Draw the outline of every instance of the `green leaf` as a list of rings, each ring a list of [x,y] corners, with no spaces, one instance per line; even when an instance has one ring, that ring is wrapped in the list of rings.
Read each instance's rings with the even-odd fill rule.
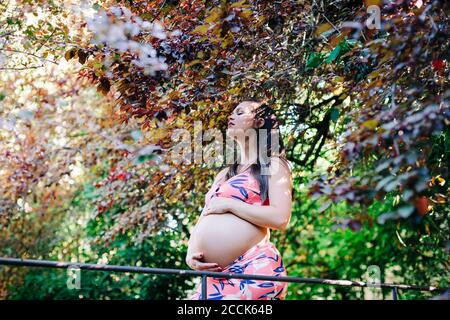
[[[156,155],[154,154],[147,154],[145,155],[140,155],[133,160],[134,164],[141,164],[147,161],[155,159]]]
[[[341,51],[341,45],[339,44],[333,49],[325,60],[326,63],[330,63],[338,57]]]
[[[312,52],[308,58],[307,62],[306,63],[306,69],[313,69],[319,66],[323,61],[323,54],[321,53]]]
[[[336,122],[339,117],[339,111],[338,109],[333,107],[332,109],[331,107],[330,113],[330,117],[331,121],[332,121]]]

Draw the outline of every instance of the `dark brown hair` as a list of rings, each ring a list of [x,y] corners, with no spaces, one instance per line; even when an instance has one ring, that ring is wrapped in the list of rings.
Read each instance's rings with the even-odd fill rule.
[[[265,102],[260,103],[260,105],[254,110],[255,120],[260,118],[264,119],[264,123],[262,127],[258,128],[254,128],[256,131],[257,147],[258,153],[257,162],[251,165],[251,173],[259,183],[261,201],[264,202],[268,197],[268,188],[269,186],[267,174],[261,174],[263,168],[264,169],[268,170],[270,165],[270,160],[273,156],[277,156],[284,161],[289,169],[289,164],[285,156],[285,149],[279,127],[279,122],[273,109]],[[238,163],[236,160],[234,163],[228,166],[229,169],[225,177],[226,181],[237,174]],[[272,150],[272,138],[278,136],[278,153]],[[260,156],[260,150],[267,150],[265,157],[269,161],[261,161]],[[260,134],[264,129],[268,140],[266,141],[260,141]],[[272,134],[276,131],[277,135]]]

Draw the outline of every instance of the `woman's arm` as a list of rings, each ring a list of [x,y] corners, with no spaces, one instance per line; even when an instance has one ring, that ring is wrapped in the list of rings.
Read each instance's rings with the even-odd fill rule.
[[[203,214],[209,214],[230,212],[243,219],[256,225],[273,229],[285,230],[290,220],[292,208],[292,178],[289,168],[278,158],[272,158],[271,163],[275,164],[270,166],[269,187],[270,206],[261,206],[249,204],[235,199],[220,197],[212,199],[209,207]]]

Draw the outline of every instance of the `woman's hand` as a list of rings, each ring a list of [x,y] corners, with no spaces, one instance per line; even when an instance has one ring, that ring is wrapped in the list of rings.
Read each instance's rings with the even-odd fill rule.
[[[233,200],[228,198],[218,197],[213,197],[205,207],[202,213],[203,217],[204,216],[211,214],[220,214],[224,213],[232,211],[231,210],[231,203]]]
[[[200,271],[204,271],[221,272],[222,268],[217,265],[219,264],[215,263],[206,263],[201,261],[203,258],[203,254],[202,252],[199,252],[195,253],[188,253],[186,257],[186,262],[188,266],[192,269]]]

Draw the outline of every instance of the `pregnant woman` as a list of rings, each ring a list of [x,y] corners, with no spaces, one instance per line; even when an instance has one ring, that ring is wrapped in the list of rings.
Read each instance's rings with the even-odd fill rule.
[[[284,230],[290,221],[292,206],[292,181],[290,167],[284,156],[284,148],[280,137],[277,119],[272,109],[266,104],[253,101],[243,101],[235,108],[229,119],[227,134],[236,141],[240,151],[240,160],[219,172],[205,198],[205,205],[199,219],[191,232],[186,261],[192,270],[280,276],[287,276],[281,255],[270,239],[270,229]],[[252,300],[285,299],[288,283],[284,282],[243,279],[226,279],[219,276],[207,278],[207,299],[231,299]],[[193,300],[202,299],[200,283],[193,294],[188,298]],[[248,132],[254,130],[256,143],[251,143]],[[260,133],[264,129],[266,133],[262,139],[268,141],[260,141]],[[274,142],[279,148],[273,148]]]

